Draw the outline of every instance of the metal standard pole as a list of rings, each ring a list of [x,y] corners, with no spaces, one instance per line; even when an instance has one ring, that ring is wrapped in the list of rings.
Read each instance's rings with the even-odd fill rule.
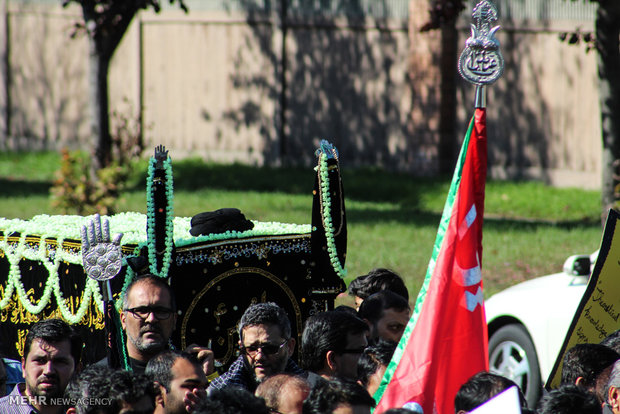
[[[475,97],[475,108],[486,108],[486,90],[485,86],[479,85],[476,86]]]

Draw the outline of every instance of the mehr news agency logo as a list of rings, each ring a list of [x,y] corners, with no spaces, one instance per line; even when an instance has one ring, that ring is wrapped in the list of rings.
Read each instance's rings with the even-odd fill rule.
[[[108,406],[112,404],[112,398],[91,398],[87,397],[77,398],[53,397],[41,396],[31,396],[9,395],[9,405],[22,405],[39,406],[43,405],[56,406]]]

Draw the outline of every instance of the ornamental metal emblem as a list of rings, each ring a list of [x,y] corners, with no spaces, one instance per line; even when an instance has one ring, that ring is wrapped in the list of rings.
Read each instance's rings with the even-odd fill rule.
[[[111,241],[110,237],[109,224],[108,219],[101,220],[100,216],[96,214],[93,219],[89,220],[88,225],[82,227],[81,231],[82,241],[82,248],[83,266],[87,276],[98,281],[107,281],[113,278],[120,272],[122,265],[122,254],[120,246],[120,241],[123,234],[117,234]]]
[[[502,75],[504,68],[504,60],[500,50],[500,46],[499,42],[495,37],[495,33],[501,26],[491,27],[493,22],[497,21],[498,17],[498,13],[494,4],[488,0],[483,0],[476,5],[473,10],[472,15],[474,22],[471,26],[471,37],[467,39],[465,48],[460,56],[458,69],[461,76],[470,82],[477,85],[488,85],[494,82]]]

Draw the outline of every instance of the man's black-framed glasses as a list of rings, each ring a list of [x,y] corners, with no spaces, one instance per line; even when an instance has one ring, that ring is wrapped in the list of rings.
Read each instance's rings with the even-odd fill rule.
[[[125,309],[125,311],[129,312],[136,318],[144,320],[152,313],[156,319],[161,320],[165,320],[169,318],[174,312],[172,309],[160,306],[141,306],[137,307]]]
[[[285,341],[278,345],[277,344],[265,343],[256,345],[244,346],[240,346],[240,350],[251,358],[255,358],[258,354],[259,350],[263,355],[268,356],[273,355],[280,351],[289,340],[283,340]]]

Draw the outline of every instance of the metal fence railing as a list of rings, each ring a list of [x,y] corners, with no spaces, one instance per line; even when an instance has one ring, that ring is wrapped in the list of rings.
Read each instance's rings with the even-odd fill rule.
[[[593,21],[595,14],[597,5],[587,0],[493,0],[497,7],[502,20],[507,21],[518,21],[545,22],[563,20],[586,21]],[[480,0],[468,0],[468,10],[472,10],[473,6]]]
[[[285,1],[290,16],[313,18],[334,18],[338,17],[357,18],[397,19],[406,21],[409,16],[409,0],[183,0],[190,10],[213,11],[225,11],[236,12],[251,11],[255,13],[270,13],[280,10]],[[546,22],[558,20],[592,21],[595,15],[597,4],[587,0],[493,0],[503,21],[513,21]],[[8,0],[11,2],[25,4],[58,4],[60,0]],[[471,10],[479,0],[468,0],[466,11],[461,14],[467,18],[467,10]],[[162,0],[162,8],[169,9],[179,8],[177,4],[170,5],[168,0]]]

